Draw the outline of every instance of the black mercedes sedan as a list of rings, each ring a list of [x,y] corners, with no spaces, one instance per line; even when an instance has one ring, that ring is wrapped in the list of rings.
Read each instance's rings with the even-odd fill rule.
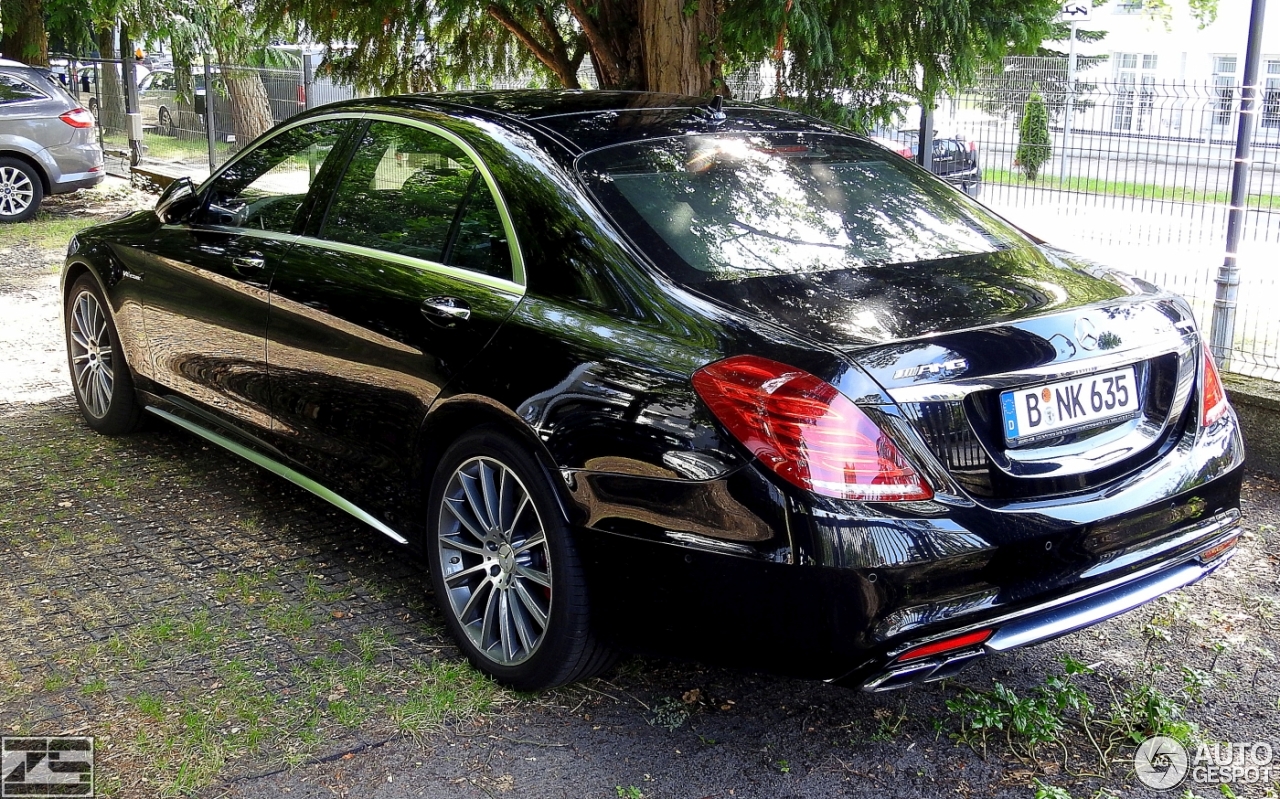
[[[332,104],[295,117],[253,142],[200,185],[177,181],[153,209],[85,230],[70,242],[63,279],[68,357],[78,403],[90,428],[118,435],[158,416],[302,486],[426,557],[432,593],[460,646],[479,669],[521,690],[553,686],[599,673],[620,650],[671,654],[884,690],[950,676],[975,658],[1054,638],[1121,613],[1203,577],[1231,557],[1238,535],[1243,450],[1236,419],[1188,305],[1174,294],[1036,241],[933,175],[858,136],[790,111],[706,98],[619,92],[491,92],[391,97]]]

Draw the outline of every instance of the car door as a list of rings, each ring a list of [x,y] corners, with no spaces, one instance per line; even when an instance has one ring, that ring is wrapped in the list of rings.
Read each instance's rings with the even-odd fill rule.
[[[308,233],[296,243],[297,254],[279,267],[273,281],[267,350],[278,446],[294,460],[359,496],[367,509],[395,524],[390,512],[410,478],[417,431],[441,388],[483,348],[523,296],[523,271],[507,213],[491,176],[464,140],[435,126],[387,118],[370,118],[327,207],[316,205]]]
[[[266,374],[265,339],[271,275],[287,258],[305,217],[308,192],[353,122],[346,118],[331,118],[287,127],[233,161],[200,189],[201,204],[179,224],[163,224],[153,235],[119,249],[128,274],[143,286],[144,315],[155,380],[177,394],[193,400],[238,428],[270,429],[270,412]]]

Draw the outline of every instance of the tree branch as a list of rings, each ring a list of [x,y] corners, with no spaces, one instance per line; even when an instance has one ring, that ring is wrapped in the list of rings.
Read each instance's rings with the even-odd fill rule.
[[[584,58],[589,52],[589,47],[585,36],[579,34],[574,43],[574,51],[570,59],[570,64],[576,74]]]
[[[567,4],[571,12],[581,27],[589,43],[593,60],[603,72],[608,73],[611,85],[618,85],[621,81],[622,71],[616,55],[594,21],[578,0],[567,0]]]
[[[518,21],[511,14],[507,9],[495,3],[490,3],[485,11],[508,30],[531,51],[536,58],[561,78],[568,88],[578,88],[575,74],[567,70],[568,60],[558,61],[555,54],[544,46]]]
[[[536,8],[537,17],[545,35],[551,43],[552,52],[559,63],[569,64],[569,58],[564,40],[555,26],[544,5],[539,4]]]

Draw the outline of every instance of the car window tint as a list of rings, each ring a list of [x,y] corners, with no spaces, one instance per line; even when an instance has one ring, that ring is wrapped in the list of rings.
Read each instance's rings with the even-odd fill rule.
[[[44,99],[47,95],[23,80],[12,75],[0,74],[0,104],[14,103],[32,100]]]
[[[211,187],[202,220],[208,224],[251,228],[286,233],[293,229],[295,220],[309,190],[324,162],[350,123],[346,120],[328,120],[294,128],[263,143],[223,172]]]
[[[150,78],[151,82],[149,88],[153,90],[171,90],[175,89],[173,76],[171,73],[161,72],[151,74]]]
[[[494,198],[472,160],[458,146],[431,132],[404,125],[380,121],[371,123],[336,191],[320,235],[325,238],[510,278],[511,268],[506,238]]]

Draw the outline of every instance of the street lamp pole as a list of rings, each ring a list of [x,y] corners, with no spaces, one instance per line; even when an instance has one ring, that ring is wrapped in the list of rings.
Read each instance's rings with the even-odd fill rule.
[[[1070,175],[1071,129],[1074,101],[1076,65],[1076,21],[1074,17],[1070,20],[1070,29],[1067,94],[1064,118],[1063,140],[1060,179],[1064,188]]]
[[[1258,75],[1266,0],[1252,0],[1251,12],[1234,161],[1232,176],[1225,257],[1216,277],[1216,293],[1211,323],[1210,344],[1213,353],[1219,364],[1226,366],[1234,341],[1235,315],[1239,285],[1238,251],[1247,219],[1246,215],[1251,157],[1251,142],[1255,125]]]

